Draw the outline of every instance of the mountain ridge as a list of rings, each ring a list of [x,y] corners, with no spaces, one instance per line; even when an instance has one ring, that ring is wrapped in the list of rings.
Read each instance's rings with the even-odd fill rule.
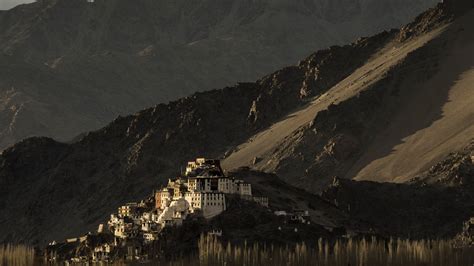
[[[348,43],[360,35],[369,35],[382,30],[398,26],[426,8],[434,4],[436,0],[391,0],[382,6],[373,0],[343,1],[338,2],[318,0],[306,1],[267,1],[203,0],[199,1],[101,0],[90,3],[84,0],[43,0],[36,3],[24,5],[0,13],[0,100],[0,126],[8,129],[0,133],[0,150],[26,137],[35,136],[47,136],[67,142],[81,132],[99,129],[117,116],[135,112],[149,106],[187,96],[196,91],[201,91],[253,80],[299,60],[315,50],[334,44]],[[388,16],[373,16],[374,13],[392,15]]]

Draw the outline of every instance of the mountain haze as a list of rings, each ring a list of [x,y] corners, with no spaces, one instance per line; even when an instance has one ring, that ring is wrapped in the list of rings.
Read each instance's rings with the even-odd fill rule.
[[[82,132],[100,128],[114,118],[157,104],[202,91],[252,80],[297,61],[314,51],[331,45],[347,43],[361,36],[368,35],[406,23],[418,13],[433,5],[436,0],[368,0],[346,1],[310,0],[177,0],[98,0],[91,4],[83,0],[42,0],[35,3],[22,5],[7,11],[0,11],[0,134],[0,150],[26,137],[35,136],[47,136],[63,141],[68,141]]]

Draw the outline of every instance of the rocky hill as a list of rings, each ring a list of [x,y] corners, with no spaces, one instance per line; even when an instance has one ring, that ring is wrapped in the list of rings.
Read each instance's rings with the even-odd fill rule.
[[[388,0],[383,2],[372,0],[342,1],[312,0],[224,0],[175,1],[155,0],[96,0],[93,4],[83,0],[41,0],[36,3],[19,6],[9,11],[0,11],[0,150],[29,136],[47,136],[63,141],[68,141],[82,132],[100,128],[117,116],[132,113],[138,110],[200,91],[231,85],[243,81],[250,81],[297,61],[314,51],[331,45],[348,43],[358,37],[368,35],[406,23],[418,13],[435,4],[437,0]]]
[[[24,241],[42,244],[49,239],[62,239],[91,230],[119,205],[128,201],[143,198],[155,187],[180,171],[179,166],[189,159],[204,155],[208,157],[225,157],[224,166],[229,170],[244,166],[276,173],[287,182],[313,192],[321,190],[335,175],[346,176],[370,154],[371,162],[383,157],[369,151],[390,125],[397,125],[407,119],[395,119],[399,114],[411,110],[410,105],[433,106],[436,119],[442,106],[453,102],[464,112],[453,112],[451,108],[443,108],[446,120],[439,129],[461,132],[457,135],[451,134],[446,146],[437,145],[427,157],[414,153],[410,159],[428,167],[438,162],[431,158],[440,158],[466,144],[472,128],[471,90],[464,86],[451,88],[450,84],[462,84],[469,81],[470,52],[462,56],[459,52],[471,49],[472,13],[460,14],[451,10],[444,3],[426,12],[401,30],[396,30],[361,39],[350,45],[333,47],[317,52],[303,60],[298,65],[285,68],[254,82],[196,94],[167,104],[161,104],[126,117],[120,117],[102,129],[86,134],[70,144],[60,143],[48,138],[29,138],[5,150],[0,157],[0,241]],[[437,81],[440,97],[432,97],[438,105],[409,95],[427,93],[427,84]],[[427,115],[425,120],[406,128],[409,133],[437,123],[429,123],[434,116]],[[425,134],[423,145],[444,140],[444,136]],[[372,172],[373,179],[386,180],[385,175],[394,173]],[[433,77],[445,77],[449,85],[439,82]],[[458,64],[440,64],[459,58]],[[449,194],[443,204],[454,198]],[[452,96],[448,102],[445,94],[449,92]],[[392,175],[390,180],[404,181]],[[373,200],[381,200],[375,194]],[[378,187],[375,183],[367,187]]]

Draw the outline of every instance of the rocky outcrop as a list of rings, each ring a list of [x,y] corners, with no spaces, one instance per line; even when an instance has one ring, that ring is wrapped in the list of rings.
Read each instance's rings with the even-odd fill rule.
[[[468,187],[473,187],[474,183],[474,140],[468,145],[463,150],[449,154],[445,159],[431,167],[428,171],[416,177],[411,181],[414,183],[424,183],[441,185],[445,186]]]
[[[399,40],[402,41],[415,37],[427,32],[440,25],[445,23],[450,20],[454,17],[453,13],[447,8],[445,4],[441,3],[416,17],[414,21],[404,26],[400,29]]]
[[[262,120],[280,117],[286,113],[286,110],[293,109],[324,93],[346,77],[363,64],[374,54],[393,38],[395,32],[384,32],[369,38],[362,38],[349,45],[341,46],[333,46],[327,49],[318,51],[304,60],[300,61],[298,65],[285,68],[265,77],[257,82],[262,89],[257,97],[253,102],[249,114],[249,120],[254,123],[258,123]]]

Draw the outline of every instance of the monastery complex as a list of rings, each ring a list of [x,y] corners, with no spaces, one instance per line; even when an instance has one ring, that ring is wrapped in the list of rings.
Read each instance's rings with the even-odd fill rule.
[[[199,215],[207,219],[214,217],[226,210],[226,196],[231,195],[239,196],[243,199],[255,201],[263,206],[268,207],[268,198],[264,197],[254,197],[252,194],[252,185],[241,180],[226,176],[221,168],[219,160],[199,158],[194,161],[188,162],[184,176],[173,179],[169,179],[167,185],[154,192],[154,200],[152,208],[147,207],[147,202],[133,203],[129,203],[118,208],[117,214],[112,214],[108,224],[110,231],[114,233],[115,237],[123,239],[132,238],[142,235],[144,240],[151,241],[155,240],[162,229],[168,226],[180,226],[189,214]]]
[[[269,207],[268,197],[257,197],[253,195],[251,185],[243,180],[226,176],[223,171],[218,160],[199,158],[194,161],[189,162],[183,175],[174,179],[169,179],[166,185],[153,192],[152,196],[139,202],[131,202],[119,207],[117,213],[111,214],[107,224],[100,224],[96,233],[89,233],[82,237],[68,239],[64,242],[51,242],[47,249],[46,261],[53,263],[63,260],[68,265],[70,263],[111,262],[117,259],[123,259],[127,261],[145,261],[155,256],[147,249],[162,237],[165,228],[171,228],[181,226],[186,219],[199,217],[210,219],[227,210],[229,196],[248,201],[253,201],[267,208]],[[308,211],[287,212],[282,210],[274,212],[274,216],[281,217],[281,222],[310,224]],[[74,257],[66,258],[57,257],[57,251],[66,248],[80,247],[84,245],[92,245],[89,251],[79,248]],[[222,227],[206,233],[218,235],[222,235]]]

